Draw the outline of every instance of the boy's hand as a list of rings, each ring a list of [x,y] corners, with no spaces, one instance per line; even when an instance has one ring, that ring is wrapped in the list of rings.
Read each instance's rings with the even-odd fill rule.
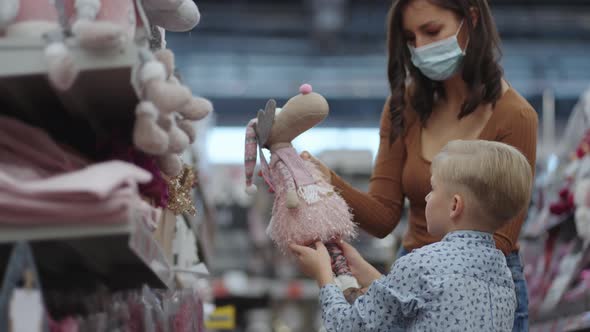
[[[297,256],[298,264],[303,273],[317,281],[320,288],[328,284],[333,282],[333,275],[331,265],[331,259],[326,248],[322,242],[319,241],[315,243],[315,249],[309,247],[292,244],[289,246],[294,255]]]
[[[342,240],[341,245],[343,253],[347,260],[352,273],[357,279],[361,287],[367,287],[374,281],[380,278],[382,274],[366,261],[355,248]]]

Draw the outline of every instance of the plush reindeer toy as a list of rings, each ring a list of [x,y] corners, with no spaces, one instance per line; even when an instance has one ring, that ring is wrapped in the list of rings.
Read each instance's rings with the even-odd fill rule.
[[[326,118],[329,112],[329,105],[323,96],[313,92],[310,85],[304,84],[300,89],[300,94],[290,99],[281,109],[277,109],[275,100],[269,100],[264,111],[260,110],[257,117],[249,122],[246,132],[245,162],[247,193],[254,194],[257,188],[252,183],[258,150],[260,155],[262,173],[265,180],[275,194],[272,216],[267,232],[271,238],[283,252],[287,251],[289,242],[301,245],[310,245],[319,240],[325,244],[332,258],[332,269],[336,276],[336,282],[344,292],[347,299],[353,298],[359,290],[358,282],[352,275],[340,245],[340,240],[349,240],[356,236],[356,226],[353,222],[349,207],[344,200],[324,178],[318,168],[310,161],[302,159],[290,142],[302,133],[318,124]],[[270,165],[266,160],[262,152],[262,148],[270,150],[271,156]]]

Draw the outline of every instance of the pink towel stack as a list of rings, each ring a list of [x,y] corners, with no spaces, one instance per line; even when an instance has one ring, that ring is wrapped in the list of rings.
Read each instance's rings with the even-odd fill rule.
[[[131,213],[138,214],[144,218],[154,218],[157,214],[154,209],[140,198],[137,188],[139,183],[148,183],[152,176],[146,171],[134,165],[119,161],[114,161],[92,164],[55,143],[46,132],[10,118],[0,116],[0,223],[5,225],[62,224],[82,223],[87,224],[114,223],[127,221]]]

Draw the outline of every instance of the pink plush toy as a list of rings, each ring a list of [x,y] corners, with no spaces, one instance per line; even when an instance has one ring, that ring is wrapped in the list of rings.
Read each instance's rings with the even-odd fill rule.
[[[7,37],[30,37],[40,38],[46,33],[60,30],[60,25],[58,19],[58,13],[52,1],[48,0],[2,0],[0,6],[0,24],[4,26],[5,33]]]
[[[2,0],[0,4],[0,30],[2,30],[7,38],[21,39],[25,38],[42,40],[45,36],[47,43],[45,50],[45,58],[49,67],[48,76],[51,83],[56,87],[60,89],[65,89],[71,85],[77,74],[77,69],[71,56],[63,41],[64,37],[61,33],[62,28],[59,22],[58,9],[52,0]]]
[[[136,26],[136,9],[134,0],[2,0],[0,6],[0,28],[4,27],[5,35],[10,38],[41,38],[52,33],[52,38],[47,38],[48,44],[45,53],[49,69],[48,74],[50,82],[59,90],[68,90],[74,82],[78,74],[78,69],[70,52],[63,41],[64,37],[56,40],[55,36],[60,36],[60,31],[66,28],[61,26],[58,18],[60,11],[64,21],[71,25],[72,31],[76,42],[83,48],[93,51],[99,51],[104,52],[122,47],[126,43],[134,38]]]
[[[247,192],[253,195],[257,189],[252,183],[258,148],[261,157],[262,175],[275,193],[275,197],[271,221],[267,231],[269,235],[282,251],[286,252],[289,243],[296,243],[302,245],[310,245],[319,240],[325,243],[332,257],[332,268],[336,275],[336,280],[345,293],[358,291],[359,285],[351,273],[339,243],[340,239],[349,240],[356,236],[356,226],[353,222],[349,207],[343,199],[323,177],[320,171],[311,161],[303,160],[290,142],[302,133],[318,124],[328,115],[329,109],[327,101],[319,94],[313,93],[310,85],[304,84],[300,89],[300,94],[292,98],[279,110],[273,100],[269,100],[264,111],[259,111],[257,118],[250,121],[246,129],[245,164]],[[262,152],[262,148],[269,149],[272,155],[269,165]]]

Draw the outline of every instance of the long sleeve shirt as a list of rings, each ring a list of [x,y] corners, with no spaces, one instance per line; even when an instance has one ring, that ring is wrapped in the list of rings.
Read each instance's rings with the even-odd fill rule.
[[[320,301],[324,325],[329,332],[365,331],[382,332],[398,329],[409,331],[474,331],[483,332],[512,331],[516,300],[513,281],[503,253],[496,248],[492,234],[473,231],[456,231],[448,234],[439,242],[420,248],[397,260],[389,274],[373,282],[366,293],[358,298],[352,305],[346,301],[341,290],[333,284],[325,285],[320,291]]]
[[[369,186],[369,192],[362,192],[356,189],[332,172],[332,184],[339,189],[342,196],[353,210],[355,221],[363,229],[374,236],[385,237],[399,224],[406,196],[410,203],[408,228],[402,243],[405,249],[410,250],[441,240],[428,234],[425,216],[425,197],[430,190],[431,163],[423,157],[421,139],[422,125],[415,111],[409,109],[404,112],[405,131],[392,145],[389,141],[391,130],[389,106],[387,102],[382,113],[380,128],[380,144]],[[515,147],[527,157],[533,171],[536,157],[538,119],[537,114],[530,104],[511,87],[497,102],[492,115],[479,135],[479,139],[502,142]],[[517,241],[525,216],[524,211],[495,233],[496,246],[506,254],[518,249]]]

